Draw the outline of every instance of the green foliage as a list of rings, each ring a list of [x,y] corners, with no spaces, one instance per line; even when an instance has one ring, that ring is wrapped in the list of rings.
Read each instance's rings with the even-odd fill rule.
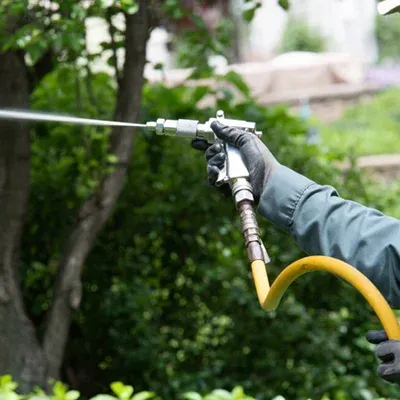
[[[202,19],[194,13],[189,11],[182,5],[180,7],[176,5],[174,0],[166,1],[169,6],[166,13],[173,16],[178,19],[184,16],[192,22],[192,26],[182,31],[175,37],[174,42],[175,58],[177,67],[182,68],[195,68],[195,77],[211,76],[213,71],[208,65],[209,57],[214,55],[223,56],[229,61],[231,60],[231,53],[237,22],[233,17],[222,18],[215,29],[211,32]],[[258,0],[245,0],[242,9],[242,16],[244,21],[248,23],[252,21],[256,12],[262,5],[262,1]]]
[[[12,35],[9,35],[8,39],[3,46],[3,50],[13,49],[24,50],[31,65],[36,64],[46,51],[53,47],[62,51],[66,60],[76,59],[83,52],[84,44],[85,27],[84,22],[87,12],[87,8],[84,8],[80,2],[70,1],[58,2],[59,7],[58,11],[54,12],[47,7],[43,6],[40,2],[30,7],[28,12],[26,0],[16,0],[14,3],[19,6],[18,12],[21,19],[24,15],[28,17],[25,24]],[[70,19],[60,18],[63,12],[68,13],[71,17]],[[8,5],[2,5],[1,13],[8,11]],[[13,10],[14,15],[18,10]]]
[[[13,18],[24,22],[11,33],[5,34],[1,44],[3,50],[16,50],[23,51],[28,65],[32,67],[38,63],[49,51],[55,60],[64,65],[68,63],[74,65],[79,61],[80,66],[84,65],[88,68],[92,61],[106,56],[105,51],[112,49],[112,54],[107,56],[110,64],[114,66],[114,52],[124,45],[124,31],[114,26],[113,17],[122,13],[127,15],[137,13],[140,5],[134,0],[107,1],[103,0],[92,2],[69,0],[52,1],[51,6],[45,2],[36,2],[30,3],[26,0],[15,0],[11,2],[7,0],[0,3],[0,28],[5,25],[7,19]],[[93,54],[88,53],[86,41],[86,20],[92,17],[101,18],[107,20],[112,37],[111,41],[100,43],[100,52]]]
[[[82,398],[81,393],[76,390],[69,390],[68,386],[59,381],[54,382],[51,389],[51,394],[49,394],[40,388],[36,388],[34,392],[22,396],[17,393],[18,384],[14,382],[11,375],[0,376],[0,399],[3,400],[53,400],[77,400]],[[121,382],[113,382],[110,386],[111,390],[115,396],[108,394],[97,394],[89,400],[150,400],[148,399],[160,400],[154,393],[147,391],[138,392],[134,394],[134,388]]]
[[[32,393],[22,396],[18,395],[16,391],[18,384],[11,379],[13,378],[9,375],[0,376],[0,400],[18,400],[22,399],[27,400],[76,400],[81,398],[81,394],[75,390],[69,390],[67,386],[60,382],[55,382],[52,387],[52,394],[50,395],[38,388]],[[114,395],[106,394],[98,394],[88,400],[90,400],[161,400],[155,393],[147,391],[142,391],[134,394],[134,388],[118,381],[111,383],[110,388]],[[184,393],[179,397],[186,400],[256,400],[245,394],[242,387],[236,386],[231,392],[223,389],[216,389],[209,393],[202,395],[196,392],[190,392]],[[286,400],[279,396],[271,400]]]
[[[289,11],[290,5],[289,0],[279,0],[278,3],[283,9],[287,11],[288,9]]]
[[[13,378],[9,375],[0,376],[0,400],[76,400],[82,398],[81,393],[75,390],[69,390],[67,386],[60,382],[55,382],[52,388],[52,393],[48,394],[40,388],[36,388],[34,392],[21,396],[16,391],[18,384],[11,379]],[[121,382],[114,382],[110,385],[111,391],[116,395],[104,394],[97,394],[88,400],[163,400],[153,392],[143,391],[134,394],[134,388]],[[241,386],[237,386],[231,391],[220,389],[216,389],[203,395],[197,392],[185,392],[178,397],[187,400],[255,400],[255,398],[247,395]],[[342,396],[335,399],[325,396],[319,399],[313,398],[313,400],[345,400],[348,398]],[[276,396],[270,400],[286,400],[281,396]],[[374,400],[391,400],[389,399],[379,398]],[[367,395],[364,399],[370,399]]]
[[[233,20],[226,18],[220,19],[218,25],[211,36],[202,19],[194,18],[195,28],[187,29],[176,37],[176,63],[178,68],[195,68],[198,77],[200,71],[202,76],[211,76],[212,70],[208,65],[208,60],[211,55],[223,55],[229,59],[229,50],[231,46],[233,34],[235,27]]]
[[[34,141],[32,151],[39,156],[33,160],[39,163],[37,168],[33,164],[33,174],[39,170],[39,165],[46,165],[51,169],[53,178],[58,174],[72,181],[66,190],[72,191],[73,198],[77,197],[84,200],[96,189],[103,178],[112,171],[116,157],[109,153],[109,128],[87,127],[79,127],[60,124],[56,125],[42,124],[35,131],[36,141]],[[100,115],[105,119],[112,119],[115,97],[115,91],[109,76],[105,74],[87,75],[82,72],[78,74],[75,69],[66,66],[59,68],[45,78],[41,84],[32,94],[32,104],[34,109],[56,112],[61,110],[66,114],[96,118]],[[58,82],[63,82],[63,91],[57,90]],[[46,99],[51,92],[51,103]],[[98,101],[101,93],[102,101]]]
[[[306,22],[290,17],[286,25],[280,47],[281,52],[301,51],[318,52],[322,52],[325,47],[325,40],[317,30],[309,26]]]
[[[392,15],[382,16],[376,16],[376,36],[378,44],[380,60],[383,61],[387,60],[392,61],[397,61],[400,57],[400,44],[399,40],[400,34],[400,19],[397,13]]]
[[[377,154],[383,154],[400,153],[400,90],[396,88],[391,88],[375,96],[370,100],[361,103],[354,106],[347,110],[344,116],[339,121],[327,126],[323,124],[318,124],[322,135],[322,142],[330,151],[339,152],[345,152],[352,149],[356,155]]]
[[[233,389],[232,392],[222,389],[218,389],[214,390],[210,393],[203,396],[196,392],[189,392],[184,394],[183,398],[186,400],[256,400],[252,397],[250,397],[245,394],[242,387],[238,386]]]
[[[259,0],[245,0],[244,4],[244,8],[242,13],[245,21],[250,22],[252,21],[258,8],[262,7],[262,2]]]

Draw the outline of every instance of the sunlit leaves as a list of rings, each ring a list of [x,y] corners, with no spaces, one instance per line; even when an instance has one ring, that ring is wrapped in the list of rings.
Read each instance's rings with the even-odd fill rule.
[[[89,17],[95,17],[104,18],[106,13],[116,15],[120,13],[131,14],[137,13],[139,9],[139,4],[133,0],[109,1],[97,1],[92,4],[91,2],[69,0],[46,2],[31,2],[28,7],[26,0],[16,0],[12,2],[3,2],[0,6],[1,23],[5,24],[7,19],[21,21],[11,35],[7,35],[6,39],[2,41],[2,45],[5,50],[10,49],[24,50],[28,64],[35,65],[48,50],[54,52],[60,61],[74,63],[80,60],[88,60],[86,52],[86,22]]]
[[[134,0],[120,0],[121,10],[125,12],[127,14],[134,14],[138,12],[139,10],[139,4]]]

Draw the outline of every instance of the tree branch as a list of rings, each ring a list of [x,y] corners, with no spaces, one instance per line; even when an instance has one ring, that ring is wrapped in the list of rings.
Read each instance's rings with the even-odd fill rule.
[[[44,358],[38,343],[34,327],[27,315],[23,302],[18,273],[21,236],[26,216],[29,190],[30,158],[30,144],[29,129],[26,125],[7,121],[0,121],[0,262],[0,337],[0,375],[12,372],[15,379],[19,381],[21,390],[26,393],[35,385],[43,384],[44,368]],[[28,108],[28,93],[27,70],[16,51],[0,52],[0,107]]]
[[[99,113],[101,112],[101,108],[98,103],[95,96],[92,83],[93,75],[89,64],[88,63],[85,67],[86,71],[85,81],[86,85],[86,88],[88,95],[89,100],[93,106],[97,111]]]
[[[66,343],[71,319],[71,309],[77,307],[80,301],[80,284],[82,267],[98,233],[104,225],[112,211],[124,185],[128,167],[130,163],[134,137],[130,128],[124,128],[116,127],[111,134],[111,150],[118,158],[120,162],[113,173],[107,176],[102,183],[98,192],[87,201],[80,210],[78,222],[73,228],[67,240],[62,257],[59,264],[52,304],[49,311],[43,343],[43,347],[48,366],[47,371],[47,377],[58,377]],[[136,122],[140,109],[142,88],[144,79],[143,75],[146,56],[146,45],[149,34],[149,14],[147,0],[140,0],[140,10],[136,15],[126,15],[126,34],[124,74],[119,89],[115,116],[117,120]]]
[[[29,129],[26,125],[8,121],[0,121],[0,276],[0,353],[0,375],[7,373],[12,373],[14,379],[19,382],[19,390],[25,393],[33,389],[33,385],[42,385],[44,374],[44,357],[36,337],[35,329],[26,312],[23,302],[19,279],[19,259],[22,233],[26,217],[29,191],[30,159],[30,142]],[[27,69],[20,52],[14,51],[0,52],[0,107],[28,108],[29,97]],[[16,32],[23,23],[23,15],[10,14],[4,13],[0,27],[0,49],[2,48],[4,39]]]

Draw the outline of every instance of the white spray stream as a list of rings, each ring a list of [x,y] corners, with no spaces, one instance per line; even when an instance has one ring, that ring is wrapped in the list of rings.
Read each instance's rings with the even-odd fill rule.
[[[13,120],[45,121],[48,122],[59,122],[69,124],[89,125],[96,126],[108,126],[135,127],[146,128],[147,126],[143,124],[123,122],[102,120],[83,118],[76,117],[60,114],[46,113],[29,111],[21,110],[4,110],[0,110],[0,119]]]

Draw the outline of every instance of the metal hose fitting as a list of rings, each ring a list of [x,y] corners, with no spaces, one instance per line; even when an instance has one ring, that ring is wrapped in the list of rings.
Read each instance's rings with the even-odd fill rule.
[[[260,236],[260,232],[254,209],[254,199],[252,185],[245,179],[238,179],[232,186],[232,191],[235,201],[236,206],[239,211],[241,219],[243,233],[250,263],[256,260],[262,260],[268,264],[270,260]]]
[[[262,260],[266,263],[269,263],[270,259],[266,251],[260,236],[260,232],[257,221],[253,206],[253,203],[247,200],[242,200],[238,205],[238,211],[239,209],[242,224],[242,228],[249,259],[251,263],[252,262],[258,260]]]

